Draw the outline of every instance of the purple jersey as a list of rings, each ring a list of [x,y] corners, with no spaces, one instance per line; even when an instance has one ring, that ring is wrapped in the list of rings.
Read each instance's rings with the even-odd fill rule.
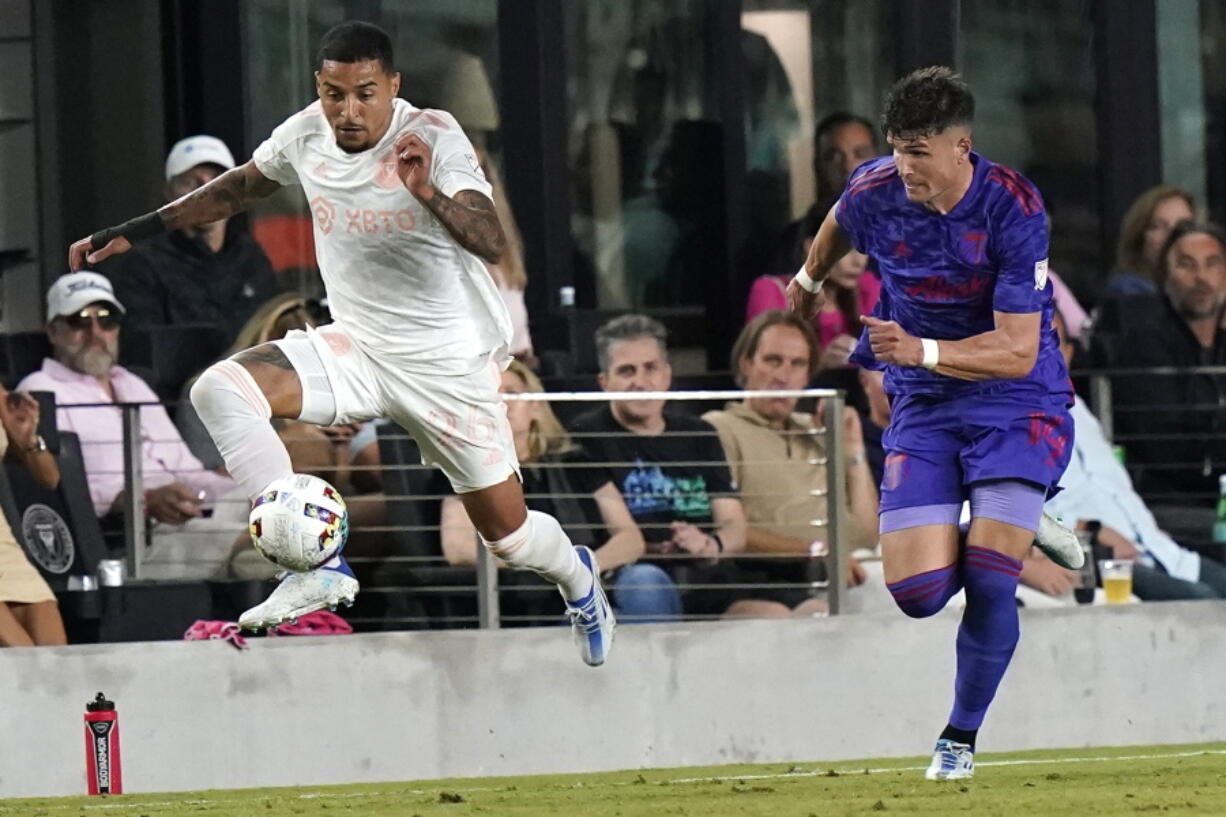
[[[971,152],[974,174],[970,189],[948,214],[941,215],[907,199],[892,157],[881,157],[861,165],[852,175],[836,207],[837,222],[854,247],[877,261],[883,292],[873,315],[896,322],[912,336],[955,341],[995,329],[993,311],[1012,313],[1042,312],[1040,346],[1035,367],[1024,379],[971,382],[937,374],[922,367],[887,366],[885,387],[891,395],[929,395],[954,398],[1010,384],[1019,392],[1064,393],[1072,390],[1051,322],[1053,308],[1052,287],[1047,274],[1048,232],[1042,199],[1031,183],[1015,172]],[[865,331],[851,361],[868,368],[882,368],[872,355]]]

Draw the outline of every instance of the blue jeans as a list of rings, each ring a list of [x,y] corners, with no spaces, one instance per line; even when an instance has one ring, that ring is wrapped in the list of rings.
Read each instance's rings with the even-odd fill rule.
[[[668,574],[658,566],[650,564],[635,563],[621,567],[613,573],[611,584],[612,602],[622,623],[642,623],[675,620],[681,617],[682,609],[680,593]]]

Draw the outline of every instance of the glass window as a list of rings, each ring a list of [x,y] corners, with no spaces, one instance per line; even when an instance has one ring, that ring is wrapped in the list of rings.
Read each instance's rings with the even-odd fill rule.
[[[753,278],[762,274],[792,274],[803,258],[806,237],[813,234],[826,208],[841,190],[851,169],[884,148],[878,125],[882,97],[894,78],[894,34],[889,18],[891,10],[884,0],[745,0],[742,13],[743,45],[746,75],[747,242],[739,256],[744,259],[739,294],[743,295]],[[814,143],[816,125],[829,115],[842,112],[865,118],[870,127],[852,123],[827,132],[820,149]],[[859,148],[843,152],[842,127],[855,129]]]
[[[578,254],[577,281],[594,278],[596,306],[606,309],[704,303],[704,285],[709,285],[711,250],[720,238],[706,227],[722,223],[722,139],[711,67],[720,57],[708,36],[718,0],[574,0],[563,5],[565,16],[572,229]]]
[[[1040,189],[1052,220],[1051,267],[1081,296],[1095,292],[1103,263],[1099,251],[1100,221],[1097,167],[1097,139],[1094,105],[1096,80],[1091,0],[961,0],[960,67],[975,94],[977,108],[975,130],[976,149],[994,161],[1010,166],[1027,176]]]
[[[401,95],[418,107],[440,107],[454,114],[474,144],[496,153],[499,116],[497,101],[497,0],[386,0],[363,3],[361,18],[383,27],[391,36],[401,81]],[[316,99],[313,76],[319,40],[329,28],[351,17],[349,1],[327,0],[305,3],[294,0],[249,0],[242,4],[245,50],[247,141],[250,149],[261,143],[278,124]],[[298,275],[305,290],[316,288],[311,221],[300,188],[290,187],[262,203],[252,214],[253,232],[280,272]]]
[[[1209,100],[1210,81],[1221,87],[1226,75],[1219,67],[1222,36],[1226,34],[1226,5],[1220,2],[1204,4],[1203,15],[1206,36],[1201,37],[1202,11],[1200,0],[1165,0],[1155,5],[1158,57],[1158,71],[1163,182],[1180,187],[1193,194],[1197,202],[1204,203],[1208,192],[1206,174],[1206,115],[1213,107]],[[1213,202],[1221,213],[1221,197],[1215,197]]]

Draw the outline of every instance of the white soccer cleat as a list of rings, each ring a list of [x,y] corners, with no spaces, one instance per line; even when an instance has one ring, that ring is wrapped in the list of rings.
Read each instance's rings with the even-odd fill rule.
[[[324,609],[333,609],[340,604],[351,605],[359,590],[359,582],[342,558],[338,567],[326,567],[303,573],[288,572],[284,574],[280,583],[266,601],[242,614],[238,622],[241,629],[248,630],[269,629],[312,612]]]
[[[955,780],[972,778],[974,773],[973,751],[970,745],[942,738],[937,741],[931,763],[925,773],[926,780]]]
[[[1085,562],[1085,554],[1079,539],[1073,531],[1044,512],[1041,517],[1034,544],[1052,561],[1060,566],[1070,570],[1080,570]]]
[[[567,614],[571,620],[573,638],[582,659],[587,665],[595,667],[603,664],[612,645],[616,623],[614,614],[601,585],[598,566],[593,552],[587,546],[577,546],[577,557],[592,574],[592,589],[586,598],[578,601],[567,600]]]

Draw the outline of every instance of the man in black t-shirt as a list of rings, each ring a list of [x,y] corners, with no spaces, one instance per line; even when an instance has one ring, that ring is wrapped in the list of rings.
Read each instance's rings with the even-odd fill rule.
[[[124,333],[144,332],[157,327],[191,324],[212,324],[219,330],[223,348],[228,347],[257,309],[277,292],[277,281],[269,260],[254,239],[231,220],[223,219],[203,226],[166,232],[134,245],[109,272],[117,296],[126,306]],[[177,142],[167,156],[165,167],[165,197],[168,202],[184,196],[235,166],[232,154],[219,138],[198,134]]]
[[[732,486],[725,455],[714,427],[694,416],[665,409],[665,400],[616,400],[576,418],[569,426],[594,463],[603,463],[643,533],[649,554],[661,554],[660,562],[679,584],[712,581],[711,560],[744,550],[746,525],[743,507]],[[671,384],[671,369],[667,360],[666,329],[653,318],[631,314],[611,320],[596,332],[596,348],[600,367],[599,384],[605,391],[667,391]],[[723,611],[725,595],[695,591],[684,595],[687,614],[715,614]],[[672,558],[668,554],[687,554],[694,559]]]

